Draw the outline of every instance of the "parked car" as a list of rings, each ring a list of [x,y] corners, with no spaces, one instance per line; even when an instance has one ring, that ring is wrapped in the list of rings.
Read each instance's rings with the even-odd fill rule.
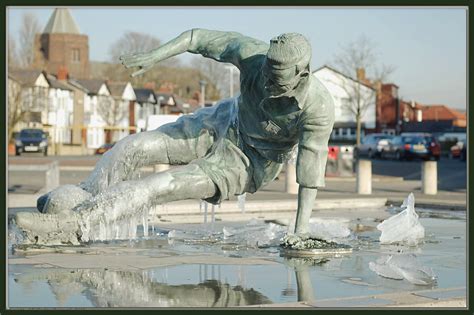
[[[461,152],[463,148],[464,144],[462,141],[458,141],[455,145],[451,146],[450,150],[448,154],[450,159],[459,158],[461,157]]]
[[[18,156],[25,152],[39,152],[44,154],[44,156],[47,156],[48,147],[48,143],[47,134],[43,130],[39,129],[22,129],[17,135],[15,139],[15,154]]]
[[[381,157],[381,152],[388,147],[389,141],[395,136],[379,133],[373,133],[375,134],[370,134],[366,136],[362,139],[361,143],[356,149],[355,155],[359,157],[360,156],[366,156],[372,158]]]
[[[104,144],[98,148],[96,149],[95,154],[97,155],[101,155],[103,154],[112,148],[115,144],[115,142],[112,143]]]
[[[393,158],[397,160],[419,158],[427,160],[430,159],[439,160],[441,152],[441,147],[434,137],[430,134],[414,134],[412,135],[403,135],[397,136],[390,140],[388,148],[382,152],[382,158]]]
[[[460,160],[462,161],[466,161],[467,153],[467,142],[465,142],[461,150],[460,156]]]

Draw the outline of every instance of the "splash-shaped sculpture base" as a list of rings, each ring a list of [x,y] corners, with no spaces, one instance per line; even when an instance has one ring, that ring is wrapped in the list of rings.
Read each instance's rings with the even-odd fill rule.
[[[308,237],[302,237],[295,235],[286,235],[283,239],[280,245],[280,252],[281,256],[294,257],[311,257],[325,255],[338,255],[347,254],[352,252],[352,248],[348,245],[331,242],[320,239]]]

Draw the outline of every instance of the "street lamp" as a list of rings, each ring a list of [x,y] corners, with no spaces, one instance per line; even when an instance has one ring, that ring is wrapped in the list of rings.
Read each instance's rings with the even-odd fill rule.
[[[233,97],[233,74],[234,66],[230,65],[232,66],[227,66],[228,70],[229,68],[230,74],[229,86],[230,88],[230,97]]]
[[[208,83],[204,80],[200,80],[199,83],[201,91],[201,107],[204,107],[205,105],[205,87],[207,84]]]

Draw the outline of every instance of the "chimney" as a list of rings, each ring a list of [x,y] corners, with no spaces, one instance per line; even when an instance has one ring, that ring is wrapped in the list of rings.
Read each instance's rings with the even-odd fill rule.
[[[149,89],[155,90],[155,82],[148,82],[144,83],[144,88]]]
[[[365,69],[363,68],[357,68],[357,79],[360,81],[365,83],[366,81],[365,73]]]
[[[68,78],[68,71],[66,67],[64,66],[60,66],[57,73],[57,79],[61,81],[66,81]]]

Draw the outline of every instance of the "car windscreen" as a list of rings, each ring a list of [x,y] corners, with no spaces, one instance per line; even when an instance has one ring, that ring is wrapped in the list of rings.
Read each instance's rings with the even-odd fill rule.
[[[43,135],[44,134],[43,131],[39,130],[23,130],[20,132],[20,136],[22,137],[35,138],[41,138]]]
[[[404,143],[415,144],[424,144],[429,140],[424,137],[418,137],[412,136],[414,137],[404,137],[403,140]]]

